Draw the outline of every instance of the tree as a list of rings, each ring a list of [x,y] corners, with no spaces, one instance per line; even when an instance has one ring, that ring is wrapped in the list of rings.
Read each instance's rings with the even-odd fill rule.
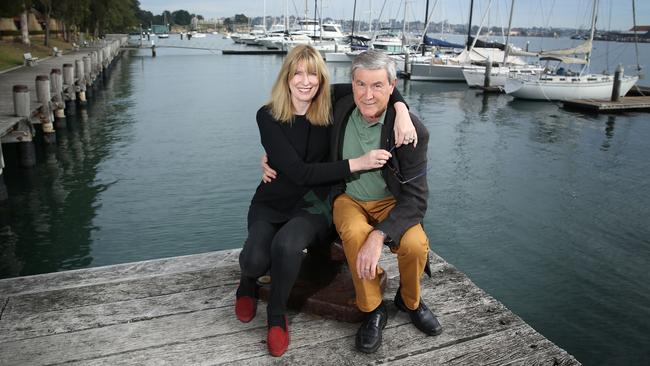
[[[171,13],[173,23],[179,25],[188,26],[191,22],[191,14],[185,10],[178,10]]]
[[[234,23],[239,24],[248,24],[249,20],[244,14],[236,14],[235,17]]]

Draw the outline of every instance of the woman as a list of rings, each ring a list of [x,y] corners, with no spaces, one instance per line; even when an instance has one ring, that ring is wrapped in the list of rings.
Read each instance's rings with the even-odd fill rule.
[[[347,178],[353,172],[380,168],[392,155],[386,150],[373,150],[358,158],[328,163],[332,96],[344,89],[349,95],[351,88],[330,88],[327,68],[318,51],[306,44],[294,48],[286,57],[271,93],[271,100],[257,112],[257,121],[263,146],[268,156],[268,162],[278,173],[271,183],[260,183],[252,200],[248,215],[248,237],[240,255],[241,279],[236,295],[235,314],[241,322],[250,322],[256,314],[258,291],[256,279],[270,271],[272,282],[267,308],[268,324],[267,345],[270,355],[281,356],[289,345],[288,323],[285,315],[287,300],[297,277],[305,248],[325,241],[331,232],[331,216],[330,185]],[[400,119],[412,127],[406,106],[399,102]]]

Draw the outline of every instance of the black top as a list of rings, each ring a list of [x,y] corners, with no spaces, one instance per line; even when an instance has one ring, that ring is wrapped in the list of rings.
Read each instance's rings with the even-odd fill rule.
[[[278,173],[276,179],[268,183],[260,183],[252,200],[248,218],[250,223],[259,219],[271,222],[284,222],[295,216],[301,216],[320,221],[325,218],[323,222],[327,227],[331,222],[331,185],[346,178],[351,174],[347,160],[328,162],[331,126],[313,126],[305,116],[296,115],[291,123],[282,123],[274,119],[266,106],[257,111],[257,120],[262,144],[268,156],[269,163]],[[315,215],[320,217],[309,217]]]
[[[306,117],[296,115],[291,123],[281,123],[273,117],[265,105],[264,106],[258,110],[256,117],[262,144],[269,160],[269,165],[278,172],[276,179],[268,183],[261,182],[257,188],[248,213],[248,224],[261,220],[274,223],[283,223],[294,217],[304,217],[314,225],[322,241],[328,240],[332,221],[332,186],[343,181],[351,175],[348,160],[330,161],[330,142],[332,131],[332,125],[324,126],[313,126]],[[351,97],[352,91],[351,84],[333,84],[330,89],[333,106],[342,98]],[[389,100],[390,106],[398,101],[405,102],[396,87]]]

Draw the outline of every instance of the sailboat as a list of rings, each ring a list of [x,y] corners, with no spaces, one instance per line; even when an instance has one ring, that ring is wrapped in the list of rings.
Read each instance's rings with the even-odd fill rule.
[[[588,74],[589,62],[591,53],[597,14],[598,0],[594,0],[593,4],[590,35],[588,40],[584,43],[569,49],[543,51],[539,53],[540,60],[549,62],[553,61],[558,62],[555,70],[535,75],[509,75],[506,79],[505,92],[517,98],[540,100],[600,99],[609,98],[612,94],[614,79],[613,75],[601,74]],[[638,80],[638,76],[623,76],[621,79],[620,96],[624,96]],[[572,72],[564,69],[560,64],[579,64],[583,65],[580,72]],[[573,57],[583,55],[584,57]]]
[[[463,74],[463,69],[475,65],[480,70],[484,70],[484,66],[488,60],[498,60],[502,59],[511,64],[525,65],[524,61],[518,57],[511,55],[506,56],[504,51],[505,45],[484,42],[475,37],[471,37],[471,29],[473,9],[473,0],[470,3],[470,14],[468,28],[468,33],[466,47],[459,55],[452,57],[440,57],[436,55],[425,60],[419,59],[411,63],[411,80],[439,81],[465,81]],[[487,9],[483,18],[487,15]]]
[[[518,74],[531,75],[540,73],[544,70],[540,65],[521,64],[519,59],[512,59],[511,55],[515,54],[518,56],[537,56],[537,54],[524,52],[513,48],[509,43],[515,0],[511,0],[511,5],[503,57],[502,61],[490,69],[490,74],[488,79],[489,85],[486,85],[486,66],[472,66],[464,67],[462,71],[465,80],[469,87],[487,87],[498,88],[504,90],[506,78],[509,74]],[[511,60],[516,60],[514,64],[510,63]],[[492,63],[492,59],[487,62]]]

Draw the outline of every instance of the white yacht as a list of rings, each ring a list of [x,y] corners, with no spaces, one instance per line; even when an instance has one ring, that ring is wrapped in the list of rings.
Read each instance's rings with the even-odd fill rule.
[[[509,75],[506,80],[505,92],[517,98],[541,100],[597,99],[605,99],[610,98],[613,91],[614,79],[613,75],[587,73],[591,53],[597,15],[598,1],[594,0],[592,6],[591,32],[588,41],[569,49],[543,51],[539,53],[541,61],[547,60],[547,68],[544,73],[532,75]],[[634,85],[638,81],[638,76],[622,76],[619,96],[624,96]],[[578,64],[583,65],[580,71],[573,71],[567,70],[561,65],[571,65]],[[548,68],[548,63],[553,61],[558,62],[554,69]]]

